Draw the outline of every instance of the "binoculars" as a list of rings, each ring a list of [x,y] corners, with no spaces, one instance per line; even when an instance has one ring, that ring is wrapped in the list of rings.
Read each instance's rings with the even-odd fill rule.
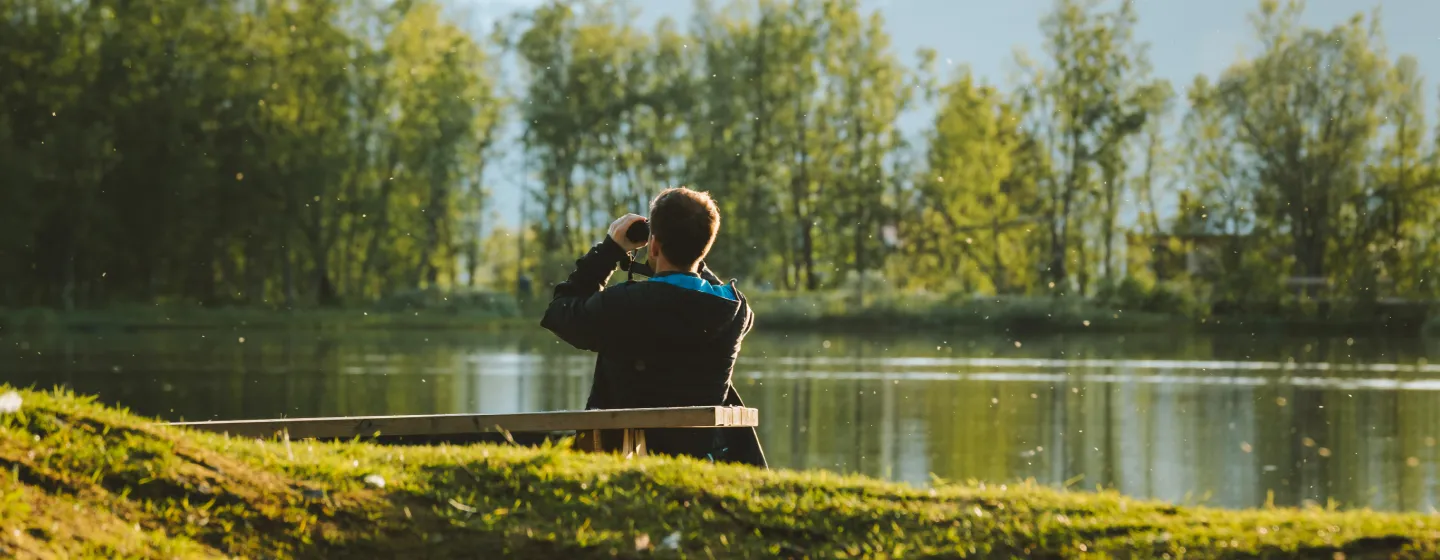
[[[647,220],[643,219],[630,225],[626,233],[627,239],[632,242],[639,243],[646,241],[650,235],[650,228]]]
[[[642,220],[634,223],[629,227],[625,235],[628,240],[635,243],[640,243],[646,241],[650,235],[650,228],[647,220]],[[639,274],[646,277],[653,277],[655,273],[648,264],[635,261],[633,257],[621,262],[620,268],[633,276],[635,274]]]

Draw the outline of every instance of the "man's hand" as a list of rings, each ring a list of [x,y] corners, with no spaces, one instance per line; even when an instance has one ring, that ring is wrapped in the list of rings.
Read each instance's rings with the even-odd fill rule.
[[[632,251],[643,247],[648,243],[648,239],[638,243],[630,241],[626,235],[630,227],[645,218],[635,214],[627,214],[612,222],[608,231],[608,236],[626,251]]]

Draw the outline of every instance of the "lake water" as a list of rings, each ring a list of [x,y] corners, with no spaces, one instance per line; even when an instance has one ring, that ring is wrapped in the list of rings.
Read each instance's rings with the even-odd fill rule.
[[[1114,488],[1131,495],[1227,507],[1335,502],[1346,507],[1434,511],[1440,496],[1440,348],[1413,340],[1155,336],[1068,336],[1016,340],[968,335],[849,336],[757,333],[747,340],[735,378],[746,404],[761,409],[761,439],[772,466],[856,472],[924,485],[933,477],[1000,483],[1028,479],[1057,486]],[[0,382],[46,388],[60,384],[149,416],[173,420],[471,412],[500,413],[583,408],[594,356],[568,348],[545,333],[363,332],[329,335],[237,330],[0,337]]]

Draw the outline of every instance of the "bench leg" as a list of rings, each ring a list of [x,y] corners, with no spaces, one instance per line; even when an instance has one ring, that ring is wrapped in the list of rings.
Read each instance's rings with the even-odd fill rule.
[[[647,452],[644,433],[643,429],[625,429],[623,437],[623,446],[620,452],[626,457],[642,457],[647,455]]]
[[[644,431],[643,429],[622,429],[620,434],[610,434],[620,436],[619,443],[613,440],[607,441],[602,430],[583,430],[577,432],[574,448],[586,452],[600,452],[615,451],[626,457],[638,456],[642,457],[648,455]]]
[[[577,450],[587,452],[603,452],[601,430],[581,430],[576,433],[576,439],[573,447]]]

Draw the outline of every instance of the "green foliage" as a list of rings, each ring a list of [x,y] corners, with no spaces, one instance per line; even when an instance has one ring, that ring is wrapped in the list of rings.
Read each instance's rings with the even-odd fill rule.
[[[297,305],[367,299],[392,290],[451,283],[458,246],[473,239],[464,226],[484,198],[477,179],[499,113],[487,54],[479,42],[444,20],[433,1],[373,5],[357,0],[245,3],[168,1],[72,3],[49,0],[2,0],[0,6],[0,150],[6,185],[0,197],[0,268],[8,271],[0,302],[73,308],[129,301],[189,300],[193,302]]]
[[[619,0],[549,0],[499,25],[494,48],[451,23],[435,1],[372,3],[365,0],[235,3],[0,0],[0,223],[0,267],[12,272],[0,290],[0,305],[75,308],[134,301],[283,306],[364,303],[404,292],[486,287],[512,293],[523,275],[542,295],[620,212],[639,211],[663,187],[683,184],[715,194],[725,220],[709,264],[748,285],[791,291],[865,291],[869,285],[977,296],[1118,297],[1141,308],[1194,315],[1208,309],[1259,313],[1366,308],[1390,299],[1433,299],[1440,289],[1440,164],[1426,111],[1427,87],[1414,58],[1389,56],[1374,18],[1357,16],[1328,29],[1301,24],[1301,2],[1260,1],[1253,19],[1258,51],[1214,79],[1199,75],[1185,89],[1154,78],[1133,3],[1057,0],[1042,21],[1043,51],[1018,57],[1021,82],[1010,92],[979,81],[963,68],[940,76],[935,52],[923,49],[909,66],[894,51],[880,15],[851,0],[700,0],[687,26],[666,19],[642,30],[630,5]],[[519,232],[490,225],[480,176],[498,147],[518,156],[525,169]],[[923,100],[936,110],[921,138],[901,135],[895,120]],[[520,70],[516,104],[501,95],[502,59]],[[520,142],[496,144],[500,123],[514,119]],[[1160,287],[1117,296],[1129,278]],[[1161,202],[1179,198],[1172,219]]]
[[[919,201],[902,223],[900,231],[907,242],[904,251],[909,270],[901,277],[906,284],[923,286],[948,277],[954,289],[966,292],[999,293],[1022,291],[1034,286],[1035,242],[1040,239],[1038,224],[1027,215],[1035,210],[1038,200],[1034,182],[1019,180],[1011,158],[1021,157],[1021,144],[1031,141],[1015,131],[1016,113],[991,86],[976,86],[966,70],[957,79],[941,89],[941,107],[927,141],[929,148],[926,174],[915,182]]]
[[[1030,72],[1030,81],[1020,95],[1029,110],[1026,125],[1042,139],[1046,163],[1035,167],[1042,202],[1034,213],[1043,217],[1046,285],[1061,294],[1089,295],[1097,275],[1108,282],[1118,277],[1118,260],[1114,250],[1120,206],[1127,197],[1127,160],[1125,153],[1163,103],[1168,84],[1148,78],[1147,46],[1135,40],[1133,31],[1137,21],[1132,3],[1124,3],[1113,11],[1102,11],[1097,0],[1056,0],[1054,10],[1040,22],[1046,38],[1043,61],[1020,60]]]
[[[1327,32],[1298,25],[1299,4],[1261,3],[1255,32],[1266,47],[1257,58],[1240,63],[1216,83],[1199,76],[1180,100],[1170,83],[1152,78],[1146,45],[1135,37],[1136,13],[1128,2],[1112,7],[1095,0],[1058,0],[1040,25],[1047,39],[1041,59],[1020,58],[1026,79],[1015,92],[1003,93],[961,70],[939,83],[933,52],[923,51],[913,72],[896,63],[878,26],[851,2],[770,1],[700,4],[684,51],[649,81],[586,76],[581,57],[550,46],[593,34],[611,34],[613,45],[654,45],[679,40],[668,22],[648,38],[632,36],[623,13],[609,3],[590,3],[578,16],[562,1],[539,10],[520,50],[534,76],[565,76],[531,80],[533,110],[552,121],[528,119],[530,157],[546,177],[538,230],[545,254],[573,255],[597,234],[612,214],[574,209],[606,199],[582,184],[567,192],[567,182],[616,184],[636,205],[668,181],[686,183],[716,193],[726,220],[711,265],[748,281],[785,290],[849,290],[846,278],[868,278],[877,271],[898,288],[977,294],[1104,296],[1131,277],[1158,285],[1126,301],[1143,309],[1202,317],[1214,301],[1230,310],[1300,308],[1317,296],[1343,307],[1382,297],[1430,297],[1437,245],[1426,241],[1435,218],[1433,145],[1424,138],[1423,84],[1411,59],[1386,60],[1378,33],[1356,19]],[[661,158],[614,141],[610,121],[588,122],[584,115],[611,115],[625,138],[641,135],[658,97],[683,114],[684,127],[664,129]],[[938,109],[918,151],[896,135],[888,121],[912,102],[911,92],[923,93]],[[1323,275],[1338,291],[1295,294],[1287,279]],[[1181,201],[1177,218],[1163,221],[1159,201],[1176,194]],[[1177,107],[1185,108],[1179,137],[1166,137],[1167,123]],[[641,178],[649,161],[665,161],[667,173]],[[615,91],[602,102],[563,92]],[[646,57],[652,47],[634,47],[626,57]],[[560,158],[577,151],[599,151],[599,156]],[[1128,226],[1120,218],[1129,212],[1140,218]],[[557,274],[564,262],[542,268]],[[631,69],[656,62],[632,60]]]
[[[59,316],[52,310],[44,308],[26,308],[17,310],[6,310],[0,313],[0,330],[7,332],[41,331],[50,330],[60,326]]]
[[[21,410],[0,415],[0,463],[5,467],[0,504],[0,552],[17,557],[358,558],[431,556],[532,558],[571,557],[898,557],[902,556],[1063,557],[1098,555],[1121,557],[1427,557],[1436,554],[1440,522],[1432,515],[1279,508],[1234,511],[1177,507],[1104,493],[1069,492],[1023,482],[1007,485],[955,484],[937,479],[929,489],[819,472],[763,471],[752,468],[656,457],[637,459],[577,453],[552,446],[537,448],[498,445],[386,447],[371,444],[244,440],[162,426],[69,394],[20,391]]]
[[[514,46],[528,79],[524,111],[526,157],[543,185],[532,191],[540,253],[566,260],[593,241],[619,211],[638,211],[660,188],[684,183],[713,193],[721,206],[725,233],[711,260],[743,277],[816,290],[843,271],[869,271],[884,268],[884,249],[878,236],[881,225],[895,223],[897,189],[902,178],[893,157],[901,143],[894,120],[911,102],[910,74],[892,53],[879,16],[862,14],[856,2],[765,1],[733,2],[720,11],[702,2],[689,35],[682,35],[664,20],[651,35],[636,32],[618,4],[607,2],[550,2],[531,13]],[[546,262],[539,269],[552,282],[561,268]]]
[[[1326,299],[1364,303],[1384,297],[1434,297],[1436,263],[1430,242],[1438,199],[1433,157],[1425,156],[1423,87],[1412,59],[1388,60],[1377,24],[1359,15],[1330,29],[1307,28],[1300,23],[1303,3],[1266,1],[1253,19],[1257,35],[1265,47],[1259,56],[1231,67],[1214,87],[1198,80],[1189,95],[1198,103],[1194,118],[1202,148],[1191,152],[1203,180],[1197,182],[1196,199],[1185,215],[1192,228],[1222,229],[1232,237],[1225,268],[1253,281],[1256,269],[1240,263],[1235,255],[1264,254],[1282,267],[1267,266],[1264,275],[1321,279],[1339,288],[1339,293],[1305,294]],[[1223,285],[1227,293],[1242,293],[1245,285]]]
[[[1131,276],[1126,276],[1114,285],[1103,286],[1096,295],[1097,300],[1128,312],[1143,312],[1195,318],[1201,318],[1210,314],[1203,303],[1205,299],[1196,293],[1196,286],[1189,282],[1177,280],[1165,281],[1148,285]]]
[[[438,311],[458,314],[463,313],[476,317],[488,316],[497,317],[514,317],[519,315],[518,305],[513,295],[482,290],[449,290],[428,289],[404,291],[388,295],[376,302],[375,308],[381,312],[430,311]]]

